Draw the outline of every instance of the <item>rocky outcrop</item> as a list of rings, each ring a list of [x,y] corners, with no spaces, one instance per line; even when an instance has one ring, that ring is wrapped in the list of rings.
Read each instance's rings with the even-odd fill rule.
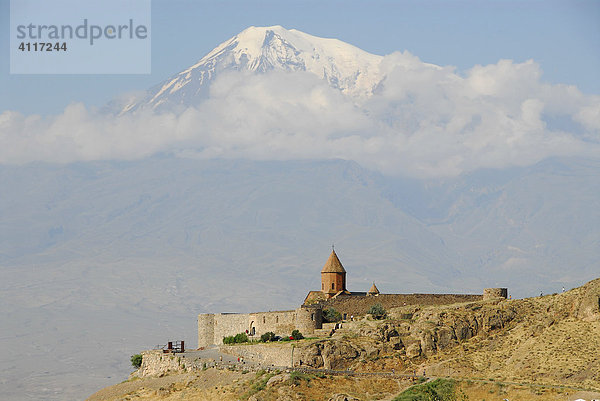
[[[270,378],[266,384],[267,387],[270,387],[284,383],[290,380],[291,375],[286,373],[282,374],[276,375]]]
[[[544,317],[541,323],[546,327],[555,322],[568,318],[572,318],[588,322],[600,321],[600,278],[589,282],[582,286],[560,294],[554,294],[541,298],[545,303]]]
[[[358,359],[377,355],[379,351],[376,346],[366,342],[361,342],[360,345],[346,340],[323,340],[311,344],[303,348],[298,350],[299,356],[295,364],[297,366],[308,366],[316,368],[321,368],[337,370],[342,370],[347,368]]]
[[[581,294],[574,302],[574,314],[576,318],[586,321],[600,321],[600,279],[596,279],[579,288]]]
[[[495,302],[490,304],[475,303],[450,309],[446,308],[441,310],[436,309],[414,310],[409,312],[398,311],[394,314],[410,318],[390,321],[378,326],[366,326],[358,330],[360,335],[372,338],[383,343],[383,351],[403,351],[407,358],[427,357],[437,352],[454,346],[477,335],[486,335],[495,330],[503,328],[517,316],[516,310],[506,303]]]
[[[497,302],[468,304],[449,309],[432,309],[400,311],[400,315],[411,317],[407,319],[389,320],[383,322],[372,322],[357,328],[355,333],[363,340],[359,341],[336,339],[318,341],[298,350],[298,357],[295,361],[295,365],[338,370],[350,367],[354,362],[387,353],[396,352],[410,359],[430,356],[441,350],[453,347],[466,340],[478,335],[485,335],[505,327],[517,316],[516,310],[506,302]],[[373,341],[363,341],[365,337]]]

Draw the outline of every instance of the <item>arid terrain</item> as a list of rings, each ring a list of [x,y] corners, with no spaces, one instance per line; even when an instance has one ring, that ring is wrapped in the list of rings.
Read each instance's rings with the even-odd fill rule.
[[[457,400],[567,400],[600,398],[600,278],[581,287],[562,293],[518,300],[494,300],[423,308],[414,306],[389,310],[386,319],[374,320],[369,316],[345,323],[332,337],[306,339],[295,342],[294,371],[283,367],[270,367],[269,359],[279,352],[287,355],[291,349],[291,342],[260,345],[241,345],[222,347],[221,351],[228,355],[243,355],[247,364],[221,364],[208,360],[191,360],[191,356],[166,356],[150,369],[150,360],[145,357],[141,369],[124,382],[104,389],[91,396],[89,401],[128,400],[334,400],[417,400],[424,399]],[[443,387],[449,389],[447,395],[431,395]],[[434,398],[419,398],[410,391],[429,395]]]

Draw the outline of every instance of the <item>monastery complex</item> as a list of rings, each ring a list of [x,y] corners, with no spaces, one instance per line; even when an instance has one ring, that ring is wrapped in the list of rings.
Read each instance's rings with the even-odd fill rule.
[[[483,295],[451,294],[381,294],[374,283],[367,292],[349,292],[346,287],[346,271],[333,249],[321,272],[321,290],[309,291],[302,305],[294,310],[242,314],[234,313],[202,314],[198,315],[198,347],[204,347],[216,344],[222,344],[223,337],[246,332],[250,338],[258,338],[266,332],[272,332],[280,336],[288,336],[295,328],[305,335],[311,335],[323,327],[323,309],[333,308],[341,314],[343,321],[353,316],[365,315],[372,305],[381,304],[387,311],[391,308],[409,305],[436,305],[475,301],[495,297],[507,297],[507,288],[493,288],[485,289]]]

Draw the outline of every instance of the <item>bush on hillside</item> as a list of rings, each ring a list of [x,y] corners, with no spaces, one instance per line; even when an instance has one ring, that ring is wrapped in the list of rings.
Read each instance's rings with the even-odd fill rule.
[[[370,309],[369,309],[367,313],[373,316],[374,319],[383,319],[387,316],[387,312],[386,311],[381,304],[377,303],[379,304],[372,305]]]
[[[249,342],[249,339],[246,333],[240,333],[233,336],[227,336],[223,338],[223,343],[226,344],[231,344],[244,343]]]
[[[459,401],[468,400],[468,398],[461,392],[457,395],[456,383],[454,380],[444,379],[437,379],[433,381],[411,387],[400,394],[394,401]]]
[[[296,340],[300,340],[304,338],[304,337],[300,331],[296,329],[297,330],[293,330],[291,334],[292,339]]]
[[[142,355],[140,354],[134,354],[136,355],[132,355],[130,359],[131,361],[132,366],[137,369],[138,369],[141,367],[142,361]]]
[[[323,310],[323,321],[331,323],[340,321],[342,317],[340,313],[336,310],[333,308],[328,308]]]
[[[261,342],[267,342],[274,341],[275,337],[275,334],[272,332],[267,332],[261,335]]]

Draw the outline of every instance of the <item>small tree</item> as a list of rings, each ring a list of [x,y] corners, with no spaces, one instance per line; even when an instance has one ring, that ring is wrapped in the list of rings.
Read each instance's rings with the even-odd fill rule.
[[[274,341],[275,335],[273,332],[267,332],[261,335],[261,341],[263,342],[267,342]]]
[[[294,340],[300,340],[304,338],[304,337],[300,331],[296,329],[292,331],[291,336]]]
[[[367,313],[373,316],[373,318],[378,320],[386,318],[387,314],[386,310],[383,307],[379,302],[378,304],[372,305],[370,309],[369,309]]]
[[[326,322],[337,322],[341,320],[341,315],[338,311],[333,308],[328,308],[323,310],[323,321]]]
[[[134,368],[138,369],[141,367],[142,361],[142,355],[140,354],[136,354],[131,356],[131,363]]]

